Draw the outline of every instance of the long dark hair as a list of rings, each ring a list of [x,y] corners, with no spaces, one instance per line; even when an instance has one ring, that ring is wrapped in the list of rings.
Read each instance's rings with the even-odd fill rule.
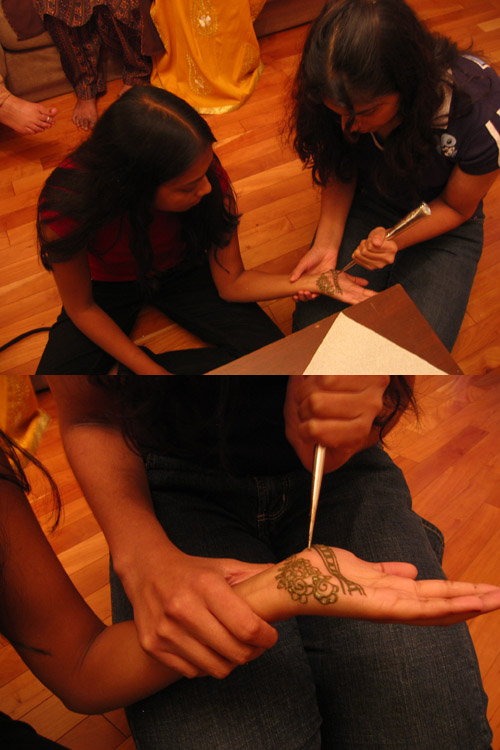
[[[354,123],[354,105],[391,94],[399,94],[401,123],[384,142],[384,151],[374,168],[373,180],[380,192],[387,192],[392,180],[411,177],[411,182],[418,183],[421,178],[422,161],[435,147],[433,120],[443,100],[446,86],[454,87],[446,72],[457,60],[460,54],[455,43],[443,36],[430,32],[403,0],[335,0],[325,7],[311,27],[294,82],[290,123],[295,149],[304,163],[312,168],[313,180],[324,187],[333,176],[343,181],[352,180],[356,170],[356,137],[345,138],[337,115],[325,106],[324,100],[337,102],[350,113]]]
[[[83,249],[92,252],[98,231],[113,220],[120,220],[120,232],[125,216],[130,226],[130,248],[138,266],[138,278],[144,283],[152,266],[153,253],[149,238],[149,228],[153,218],[152,207],[159,186],[183,174],[216,139],[206,121],[185,101],[167,91],[151,86],[136,86],[129,90],[110,106],[98,120],[89,138],[69,156],[76,168],[57,167],[49,177],[40,196],[37,226],[42,262],[49,271],[53,263],[67,260]],[[206,174],[213,189],[194,208],[179,214],[186,257],[199,257],[211,247],[224,247],[238,224],[235,200],[230,184],[224,195],[217,174],[217,156]],[[48,240],[44,231],[53,213],[70,218],[75,222],[75,230],[65,237]]]
[[[52,498],[54,502],[53,509],[53,517],[51,531],[55,530],[59,522],[61,514],[61,498],[56,484],[49,472],[35,456],[21,446],[3,430],[0,428],[0,456],[7,460],[0,462],[0,480],[8,481],[27,494],[32,490],[22,462],[32,464],[44,475],[50,486]],[[0,578],[4,563],[4,543],[2,526],[0,522]],[[0,584],[0,602],[3,596]]]
[[[58,488],[50,473],[40,461],[29,451],[24,448],[4,431],[0,427],[0,454],[3,454],[7,459],[7,466],[0,466],[0,480],[4,480],[13,484],[27,494],[31,491],[31,486],[26,474],[23,464],[32,464],[42,473],[49,484],[54,504],[54,511],[55,517],[53,523],[52,530],[54,530],[59,523],[61,510],[61,500]]]
[[[44,475],[50,486],[54,503],[53,510],[53,521],[51,531],[55,530],[59,522],[61,513],[61,498],[56,484],[49,472],[44,466],[33,454],[22,447],[4,431],[0,428],[0,456],[7,460],[0,463],[0,480],[8,481],[27,494],[32,490],[24,468],[23,463],[27,462],[33,465]],[[20,647],[43,654],[48,654],[48,652],[21,642],[9,635],[8,614],[9,607],[6,603],[6,593],[3,586],[2,575],[8,554],[8,548],[3,537],[3,530],[0,522],[0,623],[3,633],[15,648]]]

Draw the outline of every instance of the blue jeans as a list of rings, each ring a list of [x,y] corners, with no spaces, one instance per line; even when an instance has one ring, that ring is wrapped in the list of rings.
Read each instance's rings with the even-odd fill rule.
[[[445,628],[379,624],[326,617],[301,617],[278,624],[279,640],[273,648],[221,681],[209,677],[180,681],[126,710],[138,750],[448,750],[487,750],[492,736],[485,716],[486,702],[474,650],[465,624]],[[213,557],[230,557],[253,562],[276,562],[306,547],[311,476],[306,470],[278,476],[233,477],[215,470],[204,470],[182,460],[154,456],[147,467],[156,513],[171,541],[188,554]],[[404,476],[381,447],[375,446],[353,457],[346,465],[324,478],[313,541],[346,548],[368,560],[407,560],[417,565],[421,577],[444,578],[440,563],[443,541],[440,531],[414,513]],[[114,621],[132,618],[132,611],[117,577],[111,574]]]
[[[349,273],[369,280],[368,288],[379,291],[400,283],[446,347],[450,351],[456,341],[465,313],[478,263],[482,252],[484,215],[481,208],[476,216],[449,232],[398,252],[393,264],[372,272],[356,264]],[[351,259],[352,254],[360,242],[377,226],[390,227],[402,218],[401,212],[362,191],[357,191],[346,225],[338,257],[337,268],[343,268]],[[345,308],[348,304],[323,296],[311,301],[297,303],[294,315],[294,330],[301,329]]]

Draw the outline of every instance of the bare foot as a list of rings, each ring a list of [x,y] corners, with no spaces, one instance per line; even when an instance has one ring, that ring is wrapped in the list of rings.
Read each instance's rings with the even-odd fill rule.
[[[92,129],[97,121],[98,117],[97,111],[96,98],[92,98],[90,99],[78,99],[73,112],[73,121],[78,128],[86,131]]]
[[[119,98],[127,91],[132,88],[132,86],[128,84],[124,84],[118,93],[117,98]]]
[[[47,108],[43,104],[30,102],[22,99],[10,94],[5,100],[3,104],[0,108],[0,122],[11,128],[15,131],[21,134],[32,134],[37,133],[52,127],[57,110],[56,108]]]

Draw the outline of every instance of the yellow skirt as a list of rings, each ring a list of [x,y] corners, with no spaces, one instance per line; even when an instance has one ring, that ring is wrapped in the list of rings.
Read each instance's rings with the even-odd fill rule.
[[[36,452],[39,443],[49,422],[49,417],[43,410],[39,409],[36,396],[29,376],[19,375],[0,375],[0,427],[22,447],[32,453]]]
[[[260,58],[260,50],[253,26],[253,22],[266,0],[154,0],[151,9],[151,16],[165,47],[166,53],[153,59],[152,84],[169,91],[184,99],[199,112],[204,114],[223,113],[237,109],[250,95],[254,89],[263,67]]]

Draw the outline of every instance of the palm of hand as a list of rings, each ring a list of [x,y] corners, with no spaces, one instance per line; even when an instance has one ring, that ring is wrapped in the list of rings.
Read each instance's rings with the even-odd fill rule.
[[[360,277],[353,276],[347,273],[339,273],[338,278],[338,282],[342,290],[342,296],[337,298],[352,304],[356,304],[369,298],[376,295],[376,292],[365,288],[368,282]]]
[[[312,570],[283,570],[277,587],[286,587],[295,600],[305,604],[311,595],[323,605],[334,605],[337,616],[389,623],[403,623],[417,625],[447,625],[462,621],[478,614],[500,606],[500,589],[486,584],[476,584],[443,580],[415,580],[417,570],[412,564],[398,562],[370,563],[362,560],[346,550],[319,545],[313,545],[318,556],[309,562],[318,562],[318,567],[311,565]],[[325,615],[333,613],[325,608]]]

